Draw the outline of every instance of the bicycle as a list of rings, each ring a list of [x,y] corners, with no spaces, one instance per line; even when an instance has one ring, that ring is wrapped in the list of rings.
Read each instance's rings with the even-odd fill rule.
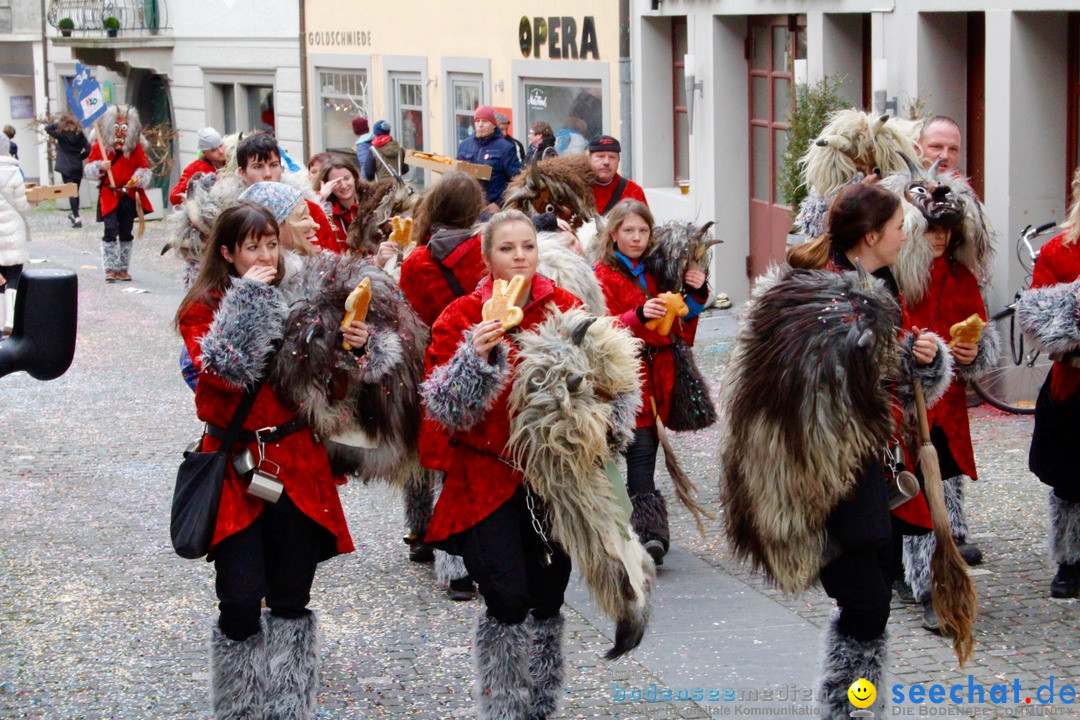
[[[1036,347],[1026,346],[1025,339],[1015,319],[1016,302],[1030,284],[1034,265],[1040,252],[1032,246],[1032,241],[1057,226],[1057,222],[1050,222],[1035,228],[1029,225],[1021,231],[1016,244],[1017,259],[1027,272],[1027,281],[1022,289],[1016,292],[1013,302],[989,318],[989,324],[996,328],[1001,338],[1003,356],[997,367],[989,371],[978,380],[970,382],[971,387],[986,402],[997,409],[1014,414],[1034,414],[1036,400],[1052,364],[1048,356]],[[1027,259],[1021,253],[1021,249],[1026,250]]]

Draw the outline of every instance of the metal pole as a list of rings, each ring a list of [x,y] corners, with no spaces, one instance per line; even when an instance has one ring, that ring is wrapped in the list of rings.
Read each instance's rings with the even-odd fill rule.
[[[620,164],[620,175],[632,179],[634,174],[633,170],[632,95],[632,65],[630,55],[630,0],[619,0],[619,20],[620,26],[619,49],[619,90],[620,144],[622,148],[622,156]]]

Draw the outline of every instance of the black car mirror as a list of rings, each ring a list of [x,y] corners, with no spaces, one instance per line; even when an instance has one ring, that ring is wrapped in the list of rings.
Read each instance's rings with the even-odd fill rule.
[[[10,337],[0,344],[0,377],[22,369],[38,380],[50,380],[62,376],[71,365],[76,345],[78,289],[77,274],[68,270],[25,270],[20,277],[14,315],[13,331]]]

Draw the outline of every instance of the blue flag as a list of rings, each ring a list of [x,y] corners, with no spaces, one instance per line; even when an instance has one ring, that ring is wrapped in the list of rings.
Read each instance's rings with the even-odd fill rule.
[[[107,108],[102,91],[99,84],[93,77],[88,68],[77,62],[75,74],[70,84],[66,84],[66,89],[69,105],[72,111],[80,121],[84,128],[89,127],[100,117],[104,114]]]

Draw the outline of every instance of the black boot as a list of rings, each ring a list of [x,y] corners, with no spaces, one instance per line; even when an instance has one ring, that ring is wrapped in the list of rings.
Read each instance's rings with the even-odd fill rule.
[[[639,493],[631,498],[632,506],[631,525],[641,541],[644,548],[653,558],[655,565],[660,566],[670,546],[670,536],[666,501],[659,491]]]
[[[1080,597],[1080,563],[1063,563],[1058,566],[1058,570],[1051,584],[1051,597],[1060,599]]]
[[[410,475],[406,482],[404,501],[405,518],[410,532],[404,539],[410,547],[409,556],[410,561],[420,563],[434,562],[434,549],[422,542],[427,530],[434,504],[434,492],[433,488],[434,474],[426,470],[420,470]]]

